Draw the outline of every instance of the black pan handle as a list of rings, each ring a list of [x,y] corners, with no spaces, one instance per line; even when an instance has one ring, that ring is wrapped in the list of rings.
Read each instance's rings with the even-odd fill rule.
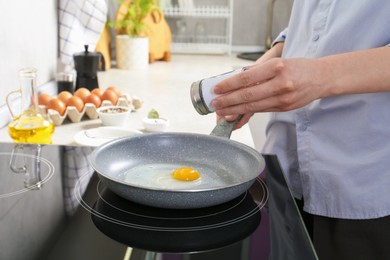
[[[219,120],[217,124],[210,134],[210,135],[215,136],[224,137],[230,139],[230,137],[234,127],[240,120],[243,116],[244,115],[240,115],[233,121],[227,121],[224,116]]]

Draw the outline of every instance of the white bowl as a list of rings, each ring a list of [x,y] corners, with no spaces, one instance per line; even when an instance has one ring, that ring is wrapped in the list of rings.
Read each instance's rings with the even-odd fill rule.
[[[121,106],[104,106],[102,107],[101,107],[96,110],[103,124],[103,125],[110,126],[123,126],[128,118],[130,113],[131,113],[131,109],[129,107]]]
[[[143,121],[143,125],[146,131],[151,132],[162,132],[166,130],[168,128],[169,124],[169,120],[164,118],[152,119],[154,118],[144,118]]]

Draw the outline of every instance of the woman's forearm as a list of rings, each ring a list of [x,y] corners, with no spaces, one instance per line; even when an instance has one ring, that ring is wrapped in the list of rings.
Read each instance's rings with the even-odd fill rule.
[[[256,64],[258,64],[266,61],[272,58],[274,58],[281,57],[283,49],[284,43],[285,42],[278,42],[270,49],[261,56],[256,62]]]
[[[381,47],[379,48],[334,55],[315,59],[309,58],[268,58],[272,56],[277,56],[282,49],[272,49],[262,58],[268,61],[260,61],[249,69],[231,77],[217,84],[213,91],[220,96],[213,100],[213,105],[218,115],[222,116],[234,114],[246,114],[258,112],[264,112],[287,111],[302,107],[317,99],[338,95],[381,92],[390,92],[390,47]]]
[[[381,47],[378,48],[335,55],[320,58],[318,61],[322,63],[321,67],[323,68],[324,77],[321,77],[323,81],[322,84],[326,90],[324,93],[325,96],[331,96],[347,94],[353,94],[379,92],[383,92],[390,91],[390,47]]]

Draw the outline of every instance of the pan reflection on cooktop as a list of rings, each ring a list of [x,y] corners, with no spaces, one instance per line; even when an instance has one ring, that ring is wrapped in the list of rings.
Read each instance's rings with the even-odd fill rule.
[[[268,191],[264,182],[259,177],[247,192],[228,202],[216,206],[196,209],[165,209],[146,206],[129,201],[115,194],[105,187],[100,181],[95,189],[99,199],[93,205],[89,205],[81,198],[80,194],[76,194],[81,205],[90,212],[95,226],[103,233],[112,239],[131,247],[157,252],[176,253],[198,252],[215,249],[232,244],[249,236],[260,225],[261,215],[260,210],[266,203],[268,199]]]

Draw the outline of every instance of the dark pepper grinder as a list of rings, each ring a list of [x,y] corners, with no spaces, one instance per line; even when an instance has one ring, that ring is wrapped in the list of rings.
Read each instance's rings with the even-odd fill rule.
[[[76,53],[73,55],[75,67],[76,72],[77,72],[75,89],[84,88],[91,90],[99,87],[97,73],[99,69],[103,71],[105,70],[105,63],[104,56],[99,52],[88,52],[88,45],[84,45],[85,49],[85,52]]]

